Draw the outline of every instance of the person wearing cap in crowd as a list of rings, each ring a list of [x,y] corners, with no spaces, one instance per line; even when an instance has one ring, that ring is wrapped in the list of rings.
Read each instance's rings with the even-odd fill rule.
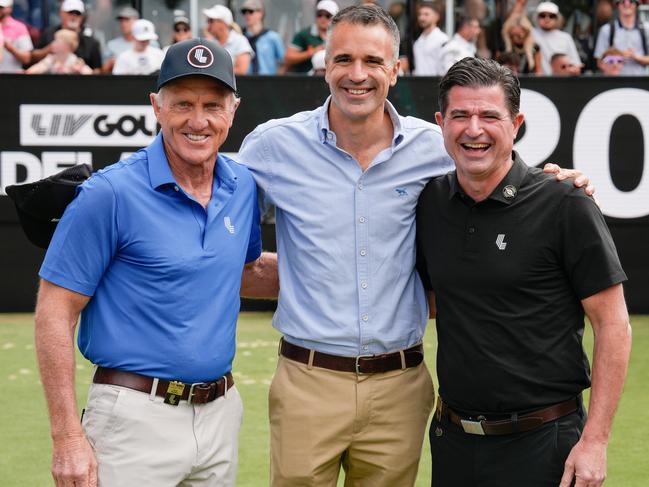
[[[149,146],[98,172],[83,183],[58,224],[39,273],[41,278],[35,314],[37,355],[49,411],[53,449],[52,472],[57,485],[98,485],[109,487],[140,485],[211,485],[234,487],[242,404],[231,374],[235,345],[235,326],[242,296],[276,296],[278,287],[275,255],[262,254],[255,182],[246,168],[218,152],[229,132],[238,104],[232,59],[224,49],[208,39],[194,39],[171,45],[162,64],[155,92],[149,98],[161,130]],[[96,365],[83,418],[79,419],[74,390],[74,332],[80,315],[78,342],[81,353]]]
[[[202,10],[207,19],[207,31],[231,56],[233,60],[235,74],[240,75],[247,74],[249,69],[251,60],[254,55],[253,49],[245,36],[233,30],[232,26],[234,22],[232,13],[229,8],[217,4],[211,8]]]
[[[610,76],[619,76],[622,72],[626,59],[624,55],[624,52],[614,47],[610,47],[601,54],[601,59],[598,59],[597,64],[598,69],[603,75]]]
[[[116,75],[148,75],[154,73],[160,68],[164,55],[161,49],[151,46],[150,42],[158,39],[153,22],[145,19],[138,19],[133,23],[132,33],[134,40],[133,46],[125,51],[118,55],[113,68],[112,73]]]
[[[189,19],[184,11],[180,10],[174,11],[173,30],[172,41],[172,45],[179,42],[193,38]],[[163,50],[165,54],[170,46],[166,46]]]
[[[33,44],[26,25],[12,17],[13,0],[0,0],[0,34],[4,39],[4,50],[0,56],[0,73],[21,72],[24,66],[30,62]]]
[[[54,38],[54,33],[59,30],[64,29],[72,30],[77,33],[79,39],[77,48],[75,54],[83,59],[86,64],[92,69],[94,73],[99,73],[102,64],[101,49],[99,41],[93,37],[91,29],[84,27],[85,6],[82,0],[64,0],[61,4],[59,15],[61,20],[61,24],[46,28],[42,33],[35,50],[31,51],[30,62],[33,63],[38,62],[51,52],[51,44]]]
[[[536,13],[537,26],[534,30],[534,38],[540,49],[541,57],[541,63],[543,74],[548,75],[552,74],[551,59],[554,53],[564,53],[570,60],[570,62],[581,70],[582,64],[575,42],[571,35],[563,31],[559,27],[559,17],[560,13],[557,4],[550,2],[542,2],[537,6]]]
[[[119,10],[116,19],[119,24],[119,28],[121,35],[108,41],[106,48],[104,52],[103,61],[102,72],[107,73],[111,73],[116,59],[120,54],[133,47],[135,41],[132,33],[133,25],[140,17],[139,12],[132,7],[126,6]],[[154,40],[149,44],[154,47],[159,47],[158,43]]]
[[[287,71],[301,73],[307,73],[312,68],[311,59],[316,52],[325,48],[325,41],[327,37],[327,32],[332,18],[339,10],[338,4],[332,0],[322,0],[317,3],[315,15],[315,23],[308,27],[296,33],[286,51],[284,62]]]
[[[27,74],[93,74],[92,69],[86,65],[84,61],[74,53],[78,46],[79,38],[75,32],[66,29],[62,29],[54,32],[54,39],[51,45],[50,53],[39,62],[29,67],[25,72]]]
[[[240,11],[244,18],[245,26],[243,32],[255,53],[248,70],[248,74],[271,75],[276,75],[281,67],[284,60],[285,51],[282,39],[277,32],[264,28],[263,21],[265,13],[261,0],[246,0],[242,5]]]
[[[598,61],[603,58],[604,51],[610,47],[614,47],[622,51],[625,58],[620,74],[625,75],[647,75],[649,62],[649,23],[641,21],[638,16],[639,0],[615,0],[618,17],[603,25],[599,30],[593,56]]]

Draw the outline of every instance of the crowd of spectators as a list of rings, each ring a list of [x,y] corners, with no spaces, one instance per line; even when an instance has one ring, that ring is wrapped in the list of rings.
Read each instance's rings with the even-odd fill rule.
[[[409,21],[405,1],[392,1],[387,9],[402,33],[401,57],[401,75],[442,76],[455,61],[467,56],[491,57],[520,75],[576,76],[587,73],[610,75],[649,75],[649,24],[640,21],[638,12],[642,0],[595,0],[595,15],[588,16],[578,9],[563,17],[559,4],[547,1],[515,0],[496,2],[497,15],[487,19],[487,7],[484,0],[464,0],[462,9],[455,20],[456,31],[450,36],[442,30],[445,7],[443,0],[421,0]],[[119,9],[115,18],[121,34],[101,45],[86,24],[88,12],[83,0],[62,0],[58,14],[60,22],[34,34],[21,22],[12,17],[13,0],[0,0],[0,72],[76,74],[153,74],[159,69],[166,47],[161,49],[155,25],[130,6]],[[262,0],[245,0],[240,6],[241,26],[235,22],[233,12],[225,6],[218,4],[203,10],[200,32],[192,33],[188,16],[182,11],[174,11],[172,43],[200,35],[217,41],[232,55],[236,75],[272,75],[288,73],[320,75],[324,72],[324,49],[329,23],[340,7],[335,0],[321,0],[316,2],[312,23],[296,33],[286,45],[280,34],[264,26],[265,11]]]

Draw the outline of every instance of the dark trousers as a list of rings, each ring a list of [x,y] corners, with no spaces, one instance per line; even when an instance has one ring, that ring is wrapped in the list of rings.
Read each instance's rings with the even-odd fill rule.
[[[543,425],[529,432],[498,436],[483,436],[465,433],[462,429],[444,418],[440,421],[434,416],[429,432],[432,457],[432,487],[558,487],[563,473],[565,461],[572,448],[580,438],[586,416],[583,407],[576,412]]]

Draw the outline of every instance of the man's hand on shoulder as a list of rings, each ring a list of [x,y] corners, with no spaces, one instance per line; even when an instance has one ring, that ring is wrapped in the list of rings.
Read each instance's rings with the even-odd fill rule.
[[[562,168],[556,164],[552,163],[548,163],[544,165],[543,170],[546,173],[555,174],[557,180],[574,179],[573,185],[576,187],[584,188],[584,192],[591,197],[595,192],[595,187],[590,184],[589,177],[578,170],[574,169],[568,169]]]
[[[97,478],[97,462],[92,448],[87,439],[83,433],[77,435],[61,437],[53,439],[52,468],[52,475],[55,481],[55,485],[59,487],[80,486],[96,487],[98,485]]]
[[[607,446],[606,442],[587,441],[582,437],[572,449],[565,463],[564,473],[561,480],[559,487],[570,487],[572,484],[576,487],[598,487],[602,485],[606,477],[607,459]],[[575,483],[571,483],[574,477]]]

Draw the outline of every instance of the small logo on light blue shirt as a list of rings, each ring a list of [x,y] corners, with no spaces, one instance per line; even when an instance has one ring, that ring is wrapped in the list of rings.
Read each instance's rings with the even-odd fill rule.
[[[395,188],[395,191],[399,197],[404,197],[408,195],[408,193],[406,189],[404,188]]]
[[[224,219],[224,223],[225,227],[231,235],[235,233],[235,228],[232,224],[229,216],[225,216]]]

